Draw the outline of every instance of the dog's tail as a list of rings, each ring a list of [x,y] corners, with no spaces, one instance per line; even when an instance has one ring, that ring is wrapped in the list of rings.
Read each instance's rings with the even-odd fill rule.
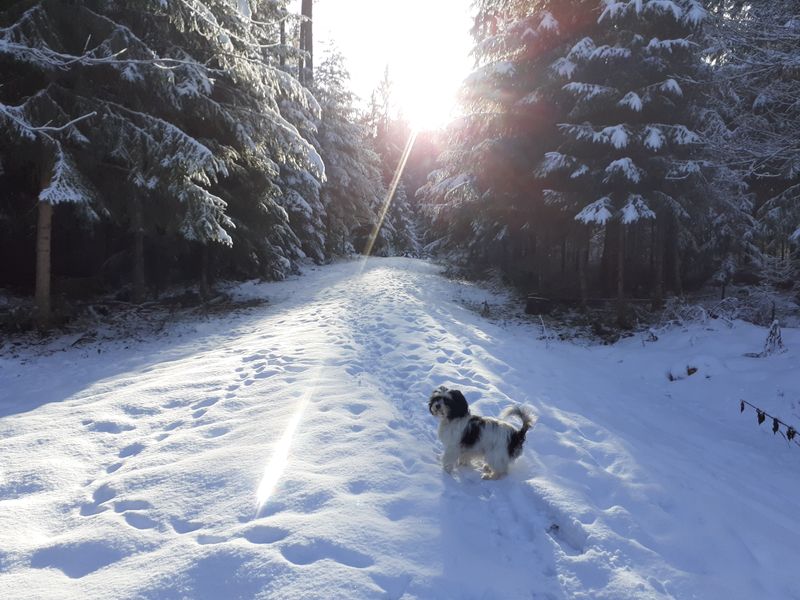
[[[502,411],[500,415],[502,419],[507,419],[512,416],[518,417],[522,422],[522,428],[510,435],[508,445],[508,454],[512,459],[517,457],[521,454],[527,431],[535,426],[539,416],[533,414],[521,405],[512,405]]]

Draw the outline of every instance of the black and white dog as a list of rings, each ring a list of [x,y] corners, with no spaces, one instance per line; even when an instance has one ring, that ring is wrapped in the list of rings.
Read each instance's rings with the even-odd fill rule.
[[[469,406],[461,391],[440,386],[431,395],[428,406],[431,414],[439,419],[438,436],[444,446],[442,461],[445,470],[450,473],[454,466],[470,464],[473,459],[482,458],[485,463],[482,478],[487,479],[496,479],[502,477],[507,473],[510,462],[520,456],[527,431],[535,425],[538,418],[516,404],[503,410],[500,416],[504,419],[514,415],[522,420],[521,429],[515,429],[511,424],[497,419],[470,414]]]

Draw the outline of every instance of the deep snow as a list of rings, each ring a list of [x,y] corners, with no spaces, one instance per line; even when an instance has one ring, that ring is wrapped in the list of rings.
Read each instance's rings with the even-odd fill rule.
[[[636,336],[609,347],[539,340],[539,325],[489,322],[466,306],[499,299],[471,285],[445,280],[434,265],[409,259],[371,259],[318,268],[287,282],[237,286],[240,297],[268,296],[270,303],[234,316],[171,326],[166,337],[143,342],[104,342],[45,355],[0,356],[0,595],[4,598],[562,598],[625,598],[771,599],[800,598],[794,575],[800,548],[800,448],[775,437],[751,412],[738,413],[743,397],[795,426],[800,424],[799,332],[783,329],[787,353],[757,360],[742,354],[760,351],[767,331],[747,324],[704,323],[661,332],[657,343]],[[510,401],[526,402],[540,415],[522,457],[505,481],[482,481],[476,471],[441,472],[435,422],[426,411],[427,395],[440,383],[460,387],[477,411],[494,416]],[[688,365],[699,371],[671,382],[667,373],[682,375]]]

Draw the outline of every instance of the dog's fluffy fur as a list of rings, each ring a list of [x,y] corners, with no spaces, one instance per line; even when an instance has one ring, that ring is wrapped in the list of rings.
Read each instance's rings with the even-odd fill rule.
[[[502,477],[507,473],[509,464],[521,454],[527,431],[535,425],[538,418],[517,404],[504,409],[500,415],[502,419],[515,416],[522,420],[522,428],[516,429],[509,423],[502,420],[470,414],[469,406],[464,396],[459,390],[451,389],[441,386],[432,393],[428,405],[430,413],[439,419],[438,436],[444,446],[442,461],[444,469],[449,472],[458,464],[463,465],[470,464],[473,459],[481,458],[484,462],[483,479],[496,479]]]

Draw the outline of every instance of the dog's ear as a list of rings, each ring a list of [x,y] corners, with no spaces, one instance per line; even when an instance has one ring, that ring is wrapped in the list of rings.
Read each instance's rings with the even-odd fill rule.
[[[460,390],[450,390],[446,397],[446,402],[449,408],[448,415],[450,419],[460,418],[469,415],[469,409],[468,404],[464,396]]]

